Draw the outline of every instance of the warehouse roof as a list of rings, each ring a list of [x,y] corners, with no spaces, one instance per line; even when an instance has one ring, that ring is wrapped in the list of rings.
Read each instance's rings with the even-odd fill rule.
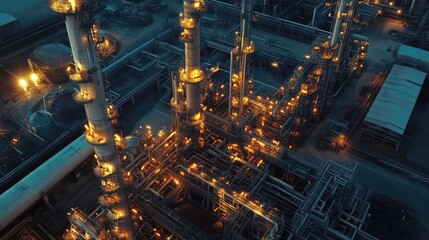
[[[386,128],[403,136],[403,134],[407,125],[412,112],[426,75],[427,74],[412,68],[399,65],[394,65],[376,98],[371,108],[367,114],[364,121]]]
[[[428,63],[429,63],[429,51],[424,50],[422,49],[409,46],[405,45],[401,45],[399,49],[397,54],[398,56],[402,56],[418,60]]]

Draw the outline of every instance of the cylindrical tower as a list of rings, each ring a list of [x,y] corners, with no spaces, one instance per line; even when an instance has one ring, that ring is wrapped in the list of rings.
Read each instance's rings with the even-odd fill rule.
[[[349,67],[348,59],[346,56],[350,50],[353,45],[353,41],[351,41],[351,35],[352,37],[351,31],[354,19],[354,15],[357,8],[357,0],[350,0],[345,3],[342,3],[346,0],[340,0],[337,16],[342,16],[337,19],[335,26],[340,25],[340,34],[338,37],[338,49],[334,57],[336,61],[336,67],[335,71],[337,79],[341,79],[345,77],[344,74],[348,72],[351,74]]]
[[[184,42],[185,48],[185,66],[179,70],[180,81],[185,83],[187,122],[186,120],[187,128],[186,126],[187,132],[185,137],[189,139],[187,142],[194,143],[197,141],[198,137],[199,126],[203,120],[200,104],[201,104],[200,96],[201,88],[201,83],[204,78],[204,73],[200,67],[200,14],[207,9],[203,0],[184,0],[184,13],[180,15],[180,25],[183,29],[179,38]]]
[[[330,95],[333,87],[332,70],[333,58],[338,47],[337,45],[331,46],[330,42],[327,41],[320,44],[320,52],[318,56],[317,63],[317,67],[312,74],[317,78],[318,85],[318,89],[317,93],[316,98],[313,103],[313,109],[312,113],[314,118],[316,122],[320,121],[325,108],[329,100]]]
[[[340,36],[340,30],[341,28],[344,10],[345,10],[346,0],[339,0],[339,1],[335,16],[335,21],[332,33],[331,43],[329,44],[332,46],[336,46],[334,45],[338,44]]]
[[[254,52],[254,45],[251,39],[251,29],[253,9],[253,0],[241,0],[240,31],[236,32],[235,41],[235,46],[231,53],[230,79],[229,112],[230,118],[234,119],[237,115],[241,115],[243,112],[247,97],[246,97],[250,72],[248,68],[249,55]]]
[[[92,24],[90,16],[90,12],[91,8],[89,0],[49,0],[51,10],[57,13],[65,15],[65,21],[70,43],[75,65],[75,69],[70,71],[70,79],[78,83],[80,89],[75,91],[73,95],[75,101],[84,104],[87,117],[88,123],[85,127],[85,136],[87,141],[94,146],[95,153],[94,172],[101,182],[102,194],[99,199],[101,204],[106,210],[107,216],[110,220],[112,226],[111,234],[118,239],[134,239],[134,231],[132,223],[126,194],[124,188],[122,172],[119,163],[112,125],[108,112],[105,89],[98,60],[98,56],[93,43],[91,30]]]

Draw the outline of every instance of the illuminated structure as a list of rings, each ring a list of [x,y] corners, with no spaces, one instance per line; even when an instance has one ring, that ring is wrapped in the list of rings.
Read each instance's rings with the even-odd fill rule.
[[[200,67],[200,15],[207,9],[203,0],[184,0],[184,13],[180,14],[180,25],[183,30],[180,35],[180,39],[184,42],[185,48],[185,66],[179,70],[179,76],[180,82],[173,82],[173,88],[174,96],[172,100],[172,105],[175,109],[176,113],[176,126],[179,132],[178,139],[178,145],[188,147],[189,145],[194,146],[199,141],[204,141],[199,137],[200,131],[200,126],[203,122],[204,117],[201,111],[201,83],[204,79],[204,73]],[[183,101],[184,94],[186,100]]]
[[[70,69],[70,79],[78,83],[80,89],[74,93],[74,101],[84,104],[88,121],[88,123],[85,127],[85,137],[88,142],[94,146],[95,156],[93,167],[94,172],[98,178],[100,178],[102,194],[99,198],[99,202],[106,210],[106,214],[110,221],[111,225],[110,234],[119,239],[132,239],[134,235],[133,227],[130,216],[127,196],[124,191],[124,186],[122,172],[119,162],[111,121],[114,117],[109,110],[106,100],[106,94],[99,64],[96,50],[93,43],[93,38],[91,30],[92,24],[90,15],[91,7],[91,1],[81,0],[49,0],[51,10],[57,13],[65,15],[66,21],[65,21],[70,43],[75,65],[75,69]],[[73,240],[73,224],[72,230],[68,232]],[[81,232],[82,236],[86,238],[87,231]]]
[[[345,0],[339,0],[337,4],[332,34],[329,39],[323,36],[319,37],[313,44],[312,50],[311,54],[306,56],[306,63],[302,66],[298,66],[286,86],[286,96],[290,97],[293,96],[300,98],[300,94],[305,94],[306,97],[298,101],[309,101],[308,108],[302,108],[303,104],[298,104],[301,106],[297,114],[297,118],[310,118],[319,123],[322,117],[330,98],[335,95],[352,76],[363,69],[363,62],[366,56],[368,45],[366,39],[359,36],[354,36],[350,33],[353,22],[357,4],[354,0],[349,1]],[[302,131],[295,126],[295,133]],[[295,93],[297,89],[301,89],[301,93]]]
[[[94,173],[101,179],[103,194],[99,199],[100,206],[87,215],[78,209],[73,209],[68,216],[71,226],[66,232],[66,238],[91,239],[132,238],[134,225],[138,231],[136,238],[141,239],[310,239],[375,239],[362,229],[369,208],[367,192],[352,182],[354,169],[349,169],[330,161],[320,164],[289,151],[295,147],[293,139],[304,136],[308,131],[307,123],[312,119],[317,119],[332,91],[334,66],[339,47],[344,10],[349,4],[342,0],[338,6],[338,16],[331,41],[327,38],[315,42],[311,55],[307,55],[284,86],[270,93],[251,92],[249,58],[255,47],[250,38],[253,1],[242,0],[240,16],[240,31],[235,36],[234,48],[231,54],[230,84],[210,82],[202,87],[205,77],[200,67],[200,13],[205,10],[205,2],[198,1],[184,1],[185,12],[180,15],[180,25],[183,29],[179,37],[184,43],[185,65],[172,75],[173,96],[170,103],[175,111],[173,128],[157,136],[149,126],[132,136],[137,142],[133,149],[121,148],[119,154],[125,174],[124,181],[130,191],[128,205],[108,114],[114,107],[107,109],[101,76],[90,38],[89,25],[79,22],[88,18],[86,9],[58,1],[51,1],[51,7],[58,12],[66,14],[67,24],[77,71],[71,71],[71,79],[78,82],[81,90],[76,93],[76,100],[85,103],[89,121],[85,135],[96,151]],[[182,204],[192,203],[194,212],[206,215],[197,217],[197,221],[206,218],[215,219],[201,230],[200,223],[187,218],[181,209]],[[201,97],[201,92],[211,92],[215,93]],[[110,221],[110,228],[104,225],[107,217]],[[271,66],[278,67],[279,63],[272,61]]]
[[[339,0],[337,5],[331,38],[331,40],[323,42],[313,48],[313,56],[315,57],[316,67],[314,71],[314,75],[319,86],[319,88],[317,96],[313,103],[314,103],[313,109],[317,110],[312,112],[316,121],[320,121],[322,113],[325,108],[334,87],[335,81],[341,81],[343,70],[347,66],[347,61],[343,59],[351,25],[353,20],[355,1]],[[346,5],[351,11],[345,11]]]
[[[229,114],[231,119],[243,114],[244,112],[244,106],[248,104],[248,99],[247,95],[249,91],[250,72],[248,67],[249,63],[249,55],[254,52],[254,45],[251,39],[251,29],[253,9],[254,4],[252,0],[242,0],[241,3],[240,26],[240,31],[235,33],[235,48],[231,51],[230,68]]]

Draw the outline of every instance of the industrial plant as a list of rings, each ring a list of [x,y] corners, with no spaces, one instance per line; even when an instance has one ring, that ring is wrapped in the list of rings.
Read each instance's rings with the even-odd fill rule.
[[[324,0],[49,0],[3,1],[0,9],[0,240],[86,239],[107,240],[173,239],[194,240],[210,239],[323,240],[429,239],[429,126],[429,87],[427,81],[429,70],[429,1],[421,0]]]

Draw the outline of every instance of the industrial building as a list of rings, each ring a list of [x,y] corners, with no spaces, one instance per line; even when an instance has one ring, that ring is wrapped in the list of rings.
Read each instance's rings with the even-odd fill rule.
[[[425,50],[405,45],[401,45],[401,46],[398,51],[396,57],[396,62],[405,66],[409,66],[424,72],[428,73],[429,71],[429,51],[425,51]]]
[[[392,68],[376,98],[364,120],[363,127],[363,131],[368,134],[377,138],[384,142],[388,142],[398,148],[402,137],[406,129],[410,117],[421,90],[421,88],[426,77],[425,73],[411,68],[398,65],[394,65]]]
[[[19,23],[17,19],[11,15],[6,13],[0,12],[0,29],[2,33],[0,37],[0,42],[3,42],[9,38],[10,38],[19,32],[20,27]]]
[[[5,33],[0,36],[2,69],[0,77],[8,80],[1,83],[0,150],[0,233],[1,239],[252,239],[348,239],[363,240],[412,238],[411,233],[426,236],[425,216],[414,216],[407,206],[395,207],[391,213],[386,202],[381,209],[372,207],[382,189],[366,184],[360,166],[372,161],[382,169],[377,177],[384,178],[386,169],[395,176],[418,182],[419,187],[427,190],[428,173],[386,157],[402,151],[403,139],[409,138],[416,119],[425,118],[414,109],[425,109],[426,54],[422,38],[429,30],[425,25],[417,24],[416,19],[427,22],[429,6],[425,1],[373,1],[339,0],[332,1],[186,0],[182,2],[154,0],[141,1],[49,0],[46,6],[54,15],[41,18],[42,27],[33,29],[18,26],[21,19],[0,16]],[[379,17],[390,24],[402,17],[410,27],[401,33],[417,32],[414,37],[401,40],[414,47],[390,40],[386,42],[398,47],[397,52],[390,46],[379,56],[370,50],[373,44],[378,47],[383,40],[377,41]],[[389,215],[395,229],[381,224]],[[351,153],[364,158],[358,161],[337,159],[352,159]],[[330,148],[344,151],[338,155],[330,155]],[[393,144],[373,149],[379,142]],[[382,26],[383,37],[387,39],[386,29]]]

